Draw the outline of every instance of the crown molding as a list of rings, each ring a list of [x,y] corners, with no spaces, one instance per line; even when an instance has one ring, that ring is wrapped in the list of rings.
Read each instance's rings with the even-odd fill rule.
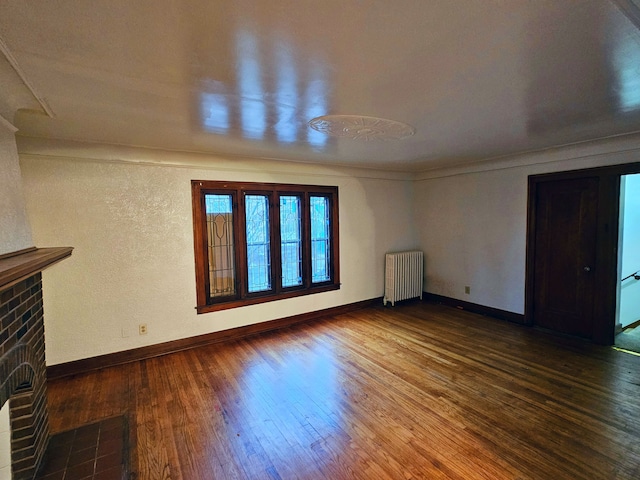
[[[24,159],[30,158],[44,160],[71,160],[89,162],[134,164],[142,166],[151,166],[239,172],[269,173],[282,175],[318,177],[335,177],[388,180],[393,181],[411,181],[414,175],[410,172],[394,171],[300,162],[276,159],[197,152],[175,151],[146,147],[108,144],[28,136],[17,134],[16,139],[19,156]]]
[[[568,162],[575,161],[585,163],[584,167],[600,165],[609,165],[636,162],[640,151],[640,135],[637,131],[633,133],[573,144],[492,159],[469,164],[456,165],[417,172],[414,178],[415,182],[439,178],[518,168],[532,167],[538,165],[547,165],[546,170],[554,170],[553,165],[562,165]]]
[[[44,98],[37,91],[29,79],[24,71],[20,66],[4,40],[0,35],[0,50],[10,65],[33,97],[40,106],[46,115],[51,118],[55,118],[55,114]]]

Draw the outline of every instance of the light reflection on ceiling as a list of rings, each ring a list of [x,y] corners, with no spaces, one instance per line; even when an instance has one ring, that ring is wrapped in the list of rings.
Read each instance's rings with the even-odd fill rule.
[[[255,37],[246,31],[240,30],[237,34],[236,44],[237,54],[237,81],[240,97],[240,115],[242,130],[246,138],[259,140],[264,138],[266,126],[266,107],[264,103],[264,91],[262,83],[261,67],[256,57],[259,47]]]
[[[201,115],[203,126],[209,132],[220,134],[225,134],[228,130],[230,125],[229,120],[229,109],[226,97],[221,94],[201,92]]]
[[[237,93],[229,93],[230,88],[218,81],[206,81],[200,95],[200,116],[203,130],[220,135],[231,135],[239,131],[244,139],[257,141],[274,140],[279,144],[291,144],[303,140],[316,149],[323,149],[327,144],[327,135],[309,128],[307,122],[299,119],[310,119],[327,113],[327,93],[324,78],[324,72],[319,66],[319,62],[310,59],[302,64],[293,60],[293,47],[281,38],[274,42],[270,55],[259,54],[264,45],[258,42],[256,35],[247,29],[238,29],[235,41],[236,75]],[[275,68],[275,94],[270,94],[266,84],[270,78],[267,67],[261,63],[261,58],[274,58],[271,68]],[[304,92],[298,91],[298,85],[303,85]]]
[[[274,54],[276,58],[275,64],[277,65],[277,81],[276,95],[277,111],[277,122],[275,126],[278,143],[292,143],[296,141],[298,136],[298,132],[296,126],[296,112],[298,101],[297,80],[297,74],[290,51],[284,44],[282,48],[277,48]]]
[[[613,29],[612,34],[616,40],[613,45],[613,69],[617,85],[616,92],[618,99],[618,107],[619,111],[627,113],[640,109],[640,41],[636,35],[620,34],[619,30]]]
[[[325,114],[327,110],[325,91],[325,87],[321,77],[317,77],[318,79],[308,83],[306,93],[305,91],[306,111],[306,116],[309,120]],[[326,143],[327,139],[326,135],[311,128],[305,123],[305,127],[308,143],[312,146],[322,148]]]
[[[507,158],[519,154],[580,143],[629,136],[624,141],[640,140],[640,0],[559,1],[555,0],[408,0],[398,3],[327,0],[312,3],[289,0],[211,0],[135,2],[30,0],[1,2],[0,40],[38,94],[36,102],[6,61],[0,64],[0,112],[17,127],[23,152],[44,142],[111,144],[218,155],[413,172]],[[412,126],[416,133],[399,141],[359,141],[312,130],[309,120],[329,115],[351,115],[389,119]],[[43,103],[56,115],[41,115]]]

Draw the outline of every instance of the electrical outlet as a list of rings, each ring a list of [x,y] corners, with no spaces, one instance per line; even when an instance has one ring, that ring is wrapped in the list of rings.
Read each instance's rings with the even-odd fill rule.
[[[465,286],[464,288],[465,294],[470,294],[470,286]]]
[[[139,335],[146,335],[147,333],[147,324],[139,324]]]

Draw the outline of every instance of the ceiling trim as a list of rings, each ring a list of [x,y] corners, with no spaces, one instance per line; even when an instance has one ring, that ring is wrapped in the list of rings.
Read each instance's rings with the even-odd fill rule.
[[[298,178],[302,176],[315,177],[355,178],[364,179],[398,181],[412,181],[413,172],[390,170],[384,170],[328,164],[300,162],[288,160],[198,152],[174,151],[146,147],[132,146],[26,136],[19,134],[15,136],[19,157],[37,160],[66,160],[103,163],[130,164],[145,166],[210,170],[241,173],[290,175]]]
[[[584,162],[583,168],[637,162],[640,151],[640,132],[631,134],[611,137],[546,149],[538,151],[526,152],[488,161],[437,168],[416,173],[414,180],[420,182],[440,178],[522,168],[539,168],[545,171],[551,171],[555,169],[551,165],[561,165],[567,162]]]
[[[51,118],[55,118],[55,114],[44,98],[37,91],[29,79],[24,71],[20,66],[4,40],[0,35],[0,50],[16,73],[46,114]]]

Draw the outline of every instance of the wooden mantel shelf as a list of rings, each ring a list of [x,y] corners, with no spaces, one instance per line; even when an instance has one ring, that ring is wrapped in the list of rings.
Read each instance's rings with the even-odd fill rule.
[[[0,291],[4,290],[25,279],[41,271],[59,261],[70,256],[74,247],[31,248],[0,256]]]

